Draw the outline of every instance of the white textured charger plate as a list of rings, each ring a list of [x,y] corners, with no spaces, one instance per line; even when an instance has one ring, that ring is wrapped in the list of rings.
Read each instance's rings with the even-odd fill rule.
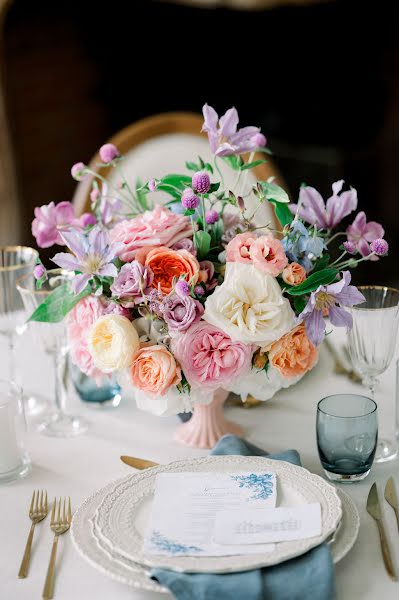
[[[106,495],[119,484],[121,480],[109,484],[85,500],[74,515],[71,528],[72,540],[79,554],[92,566],[100,572],[116,581],[135,588],[167,594],[168,590],[148,578],[146,569],[127,560],[122,557],[113,556],[109,551],[105,551],[96,541],[93,535],[93,526],[92,519],[98,506]],[[357,538],[359,529],[359,517],[357,509],[352,499],[345,493],[339,489],[337,489],[342,505],[343,514],[340,526],[330,547],[334,565],[343,559],[352,548]]]
[[[112,553],[150,567],[160,567],[182,572],[203,573],[207,572],[220,573],[236,572],[274,565],[305,553],[325,540],[336,530],[342,515],[341,502],[335,488],[320,477],[311,473],[304,468],[284,462],[261,457],[235,456],[210,456],[202,459],[188,459],[152,468],[127,477],[105,496],[96,513],[94,522],[100,538]],[[146,554],[143,550],[143,539],[148,526],[156,477],[158,473],[185,472],[232,473],[246,471],[258,471],[271,470],[277,474],[277,506],[292,506],[316,502],[320,503],[322,515],[322,531],[321,535],[306,539],[279,543],[273,552],[269,553],[211,557],[191,556],[171,556]]]

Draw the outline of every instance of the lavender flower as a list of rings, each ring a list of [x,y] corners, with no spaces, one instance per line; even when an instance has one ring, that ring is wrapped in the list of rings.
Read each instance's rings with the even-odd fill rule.
[[[357,245],[352,241],[345,241],[343,244],[343,246],[347,253],[351,254],[353,255],[357,253]]]
[[[75,211],[73,205],[69,202],[64,201],[56,205],[52,201],[47,205],[36,207],[34,211],[35,217],[32,223],[32,233],[35,237],[39,247],[46,248],[55,244],[62,245],[64,244],[61,234],[62,231],[67,229],[72,226],[75,219]]]
[[[378,223],[373,221],[367,222],[365,213],[361,210],[357,215],[353,223],[347,228],[346,232],[348,237],[348,241],[352,242],[356,245],[357,249],[363,257],[367,257],[371,252],[369,244],[378,238],[383,238],[384,234],[384,228]],[[372,255],[371,260],[377,260],[377,257],[373,256]]]
[[[118,149],[114,144],[109,143],[102,146],[101,147],[99,151],[100,158],[103,163],[109,163],[116,159],[116,158],[120,156],[120,153]]]
[[[183,280],[178,280],[175,286],[175,292],[179,297],[188,296],[190,293],[190,286],[187,281]]]
[[[130,263],[124,264],[121,269],[110,288],[113,296],[119,299],[124,307],[132,307],[136,304],[142,302],[152,283],[154,276],[151,269],[134,260]]]
[[[207,104],[203,106],[204,123],[201,131],[207,132],[211,150],[213,154],[221,157],[241,154],[254,151],[258,146],[259,139],[256,137],[260,132],[260,128],[251,126],[237,130],[239,119],[237,111],[234,107],[230,109],[220,118],[214,109]]]
[[[331,229],[338,225],[342,220],[346,216],[357,208],[357,192],[353,187],[348,191],[341,192],[344,182],[342,179],[332,184],[333,194],[325,203],[321,195],[315,188],[308,186],[303,186],[300,190],[298,204],[291,204],[290,208],[294,215],[298,211],[298,215],[305,221],[316,226],[320,229]]]
[[[350,307],[361,303],[365,301],[364,297],[355,286],[349,285],[351,280],[351,275],[349,271],[343,271],[341,280],[327,286],[321,286],[311,294],[309,301],[302,312],[298,317],[298,322],[305,321],[307,334],[311,342],[316,346],[322,342],[325,332],[325,322],[323,318],[324,311],[328,311],[329,318],[332,324],[338,327],[343,327],[352,328],[352,316],[343,307]]]
[[[171,331],[185,331],[194,323],[199,321],[204,311],[204,309],[200,302],[189,296],[181,296],[177,294],[172,294],[164,299],[162,308],[163,312],[163,317]]]
[[[219,214],[216,210],[212,209],[211,209],[207,211],[205,217],[206,223],[210,225],[215,224],[219,219]]]
[[[192,186],[195,191],[199,193],[204,194],[208,192],[211,184],[209,174],[204,171],[199,171],[193,174],[192,181]]]
[[[384,256],[389,253],[388,252],[389,248],[388,242],[386,242],[386,240],[380,238],[376,238],[370,245],[370,250],[376,254],[378,256]]]
[[[197,254],[195,246],[193,240],[189,238],[184,238],[173,244],[171,248],[175,250],[185,249],[186,250],[195,256]]]
[[[148,188],[150,192],[153,192],[157,189],[158,183],[155,179],[151,179],[148,183]]]
[[[261,133],[256,133],[253,139],[253,140],[257,147],[260,148],[266,146],[267,142],[267,140],[265,136]]]
[[[162,293],[159,290],[153,289],[147,294],[147,300],[149,304],[149,310],[153,313],[162,318],[163,313],[162,309],[164,297]]]
[[[46,277],[47,279],[47,272],[43,264],[40,263],[36,265],[33,270],[33,274],[36,280],[40,280],[42,277]]]
[[[61,236],[65,244],[69,247],[73,254],[67,253],[58,253],[53,257],[52,261],[60,267],[65,269],[80,272],[72,279],[72,288],[77,295],[84,290],[88,283],[95,275],[102,276],[117,277],[117,267],[111,262],[124,245],[117,243],[110,243],[107,232],[95,227],[86,235],[76,231],[62,233]]]

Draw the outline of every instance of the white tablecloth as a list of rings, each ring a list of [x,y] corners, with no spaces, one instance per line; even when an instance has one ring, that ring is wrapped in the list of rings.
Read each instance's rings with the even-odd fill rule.
[[[17,574],[30,524],[27,514],[33,489],[48,489],[49,497],[70,495],[75,509],[88,496],[109,482],[129,473],[129,468],[120,462],[119,455],[126,454],[164,462],[187,457],[205,456],[207,452],[184,447],[173,441],[173,432],[178,422],[176,417],[161,419],[141,412],[127,402],[112,410],[89,408],[75,398],[71,398],[69,409],[90,418],[91,427],[87,434],[75,439],[56,439],[43,437],[30,428],[28,441],[33,467],[31,474],[23,480],[0,486],[0,598],[6,600],[40,598],[51,548],[52,537],[48,518],[36,528],[29,577],[19,581]],[[316,407],[318,400],[327,394],[352,391],[362,393],[362,387],[332,373],[333,361],[324,347],[318,365],[303,381],[293,388],[283,391],[262,406],[252,409],[226,408],[229,417],[243,424],[249,440],[273,452],[289,448],[299,449],[304,467],[322,475],[316,447],[315,428]],[[399,459],[389,463],[374,466],[370,475],[364,482],[344,485],[344,489],[356,502],[361,518],[360,536],[353,550],[336,568],[338,600],[356,600],[397,599],[399,592],[399,583],[390,582],[383,565],[376,526],[365,510],[367,494],[372,482],[378,481],[381,499],[386,479],[393,474],[399,484]],[[55,599],[60,600],[150,599],[161,598],[156,594],[138,591],[110,580],[81,559],[67,534],[60,538]],[[32,389],[51,394],[52,386],[51,365],[32,340],[29,332],[18,341],[18,364],[23,371],[24,383]],[[389,370],[383,376],[376,396],[379,401],[381,430],[393,435],[394,415],[394,360]],[[399,537],[392,509],[385,503],[384,510],[396,567],[399,573]],[[0,377],[6,377],[6,345],[0,337]]]

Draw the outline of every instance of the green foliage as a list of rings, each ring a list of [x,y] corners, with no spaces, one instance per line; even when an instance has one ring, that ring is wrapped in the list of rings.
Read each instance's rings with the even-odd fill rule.
[[[205,258],[208,253],[210,249],[211,243],[211,237],[209,233],[202,230],[200,230],[195,233],[194,238],[194,242],[197,249],[198,254],[198,258],[201,260]]]
[[[232,169],[237,171],[241,170],[242,165],[244,165],[244,162],[241,156],[237,156],[234,155],[230,156],[223,157],[223,159]]]
[[[295,310],[299,315],[303,311],[307,303],[307,297],[305,296],[300,296],[298,297],[294,297],[294,306]]]
[[[261,182],[263,189],[264,193],[264,197],[269,201],[273,201],[278,203],[287,204],[290,202],[289,197],[286,191],[282,187],[271,181]]]
[[[89,286],[78,295],[74,295],[69,288],[68,283],[63,283],[46,297],[46,298],[36,309],[30,317],[29,321],[45,322],[50,323],[56,323],[62,321],[68,312],[83,298],[92,292]]]
[[[274,210],[277,218],[282,227],[284,227],[292,222],[293,216],[287,204],[280,203],[273,200],[269,200],[270,203],[274,205]]]
[[[309,293],[315,290],[321,285],[327,285],[333,282],[336,278],[338,274],[338,270],[334,268],[326,268],[311,274],[304,282],[297,286],[293,287],[287,289],[287,293],[291,295],[298,296],[304,295]]]
[[[138,178],[136,181],[135,188],[135,192],[137,200],[142,210],[145,211],[149,209],[149,207],[147,199],[147,195],[148,189],[147,187],[143,185],[142,181]]]
[[[240,169],[242,171],[248,170],[256,167],[267,162],[267,160],[263,160],[257,160],[250,163],[247,163],[241,166]]]
[[[320,271],[324,269],[328,266],[330,260],[330,256],[329,254],[325,254],[316,260],[313,268],[312,273],[314,273]]]
[[[220,182],[216,182],[218,183],[212,183],[211,185],[208,193],[212,193],[217,192],[220,186]]]
[[[191,216],[195,214],[196,210],[194,209],[186,209],[183,214],[185,215],[183,216]]]
[[[191,177],[187,175],[181,174],[168,174],[161,179],[157,187],[157,191],[164,191],[174,198],[175,200],[180,199],[182,193],[186,187],[191,185]]]

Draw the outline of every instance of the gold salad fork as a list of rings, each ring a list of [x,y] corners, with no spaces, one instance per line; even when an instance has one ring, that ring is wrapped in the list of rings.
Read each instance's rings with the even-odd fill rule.
[[[70,527],[72,516],[70,498],[68,500],[68,508],[66,505],[66,500],[64,497],[62,516],[61,515],[61,497],[58,503],[58,511],[57,508],[57,502],[55,498],[51,516],[50,528],[54,533],[54,537],[51,554],[42,596],[44,600],[52,599],[54,594],[55,570],[57,548],[59,536],[66,532]]]
[[[46,516],[48,511],[47,498],[47,492],[42,490],[40,493],[35,491],[33,493],[29,511],[29,517],[32,522],[23,557],[18,574],[18,578],[26,578],[28,573],[33,537],[36,524],[43,520]]]

